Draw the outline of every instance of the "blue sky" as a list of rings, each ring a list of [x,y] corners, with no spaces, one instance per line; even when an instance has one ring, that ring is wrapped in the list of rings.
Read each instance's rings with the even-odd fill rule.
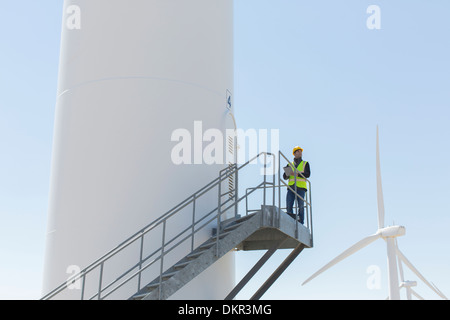
[[[339,264],[305,286],[299,285],[310,275],[349,246],[376,231],[377,223],[375,160],[376,124],[380,127],[381,164],[387,224],[403,224],[407,235],[399,239],[400,249],[428,280],[433,282],[450,297],[450,235],[447,230],[450,225],[450,169],[447,163],[449,157],[450,119],[450,26],[448,22],[450,3],[444,0],[426,1],[363,1],[235,0],[235,76],[234,99],[237,123],[240,128],[280,129],[280,149],[288,155],[296,144],[304,147],[304,158],[311,163],[312,174],[315,247],[304,251],[263,298],[270,299],[383,299],[387,296],[386,247],[383,241],[378,241]],[[62,0],[22,1],[0,0],[0,298],[4,299],[39,298],[41,289],[58,64],[62,8]],[[285,250],[276,254],[238,297],[249,298],[289,252]],[[264,252],[239,252],[236,259],[238,277],[244,275]],[[366,8],[373,3],[381,8],[381,30],[368,30]],[[381,289],[367,289],[367,268],[372,265],[380,267]],[[417,293],[430,300],[438,297],[406,269],[405,278],[418,281]]]

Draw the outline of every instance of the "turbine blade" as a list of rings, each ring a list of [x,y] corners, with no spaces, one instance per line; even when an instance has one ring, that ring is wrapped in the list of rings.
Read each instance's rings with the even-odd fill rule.
[[[343,260],[352,254],[365,247],[376,240],[381,237],[381,234],[376,234],[372,235],[365,238],[355,244],[346,250],[320,269],[301,284],[304,285],[311,280],[319,275],[339,262]]]
[[[423,276],[412,264],[403,254],[398,248],[396,248],[398,257],[403,261],[408,268],[412,271],[429,287],[436,293],[441,297],[444,299],[446,299],[445,295],[444,295],[438,290],[429,283]]]
[[[432,284],[435,289],[439,292],[440,292],[440,294],[444,297],[446,297],[443,299],[448,300],[448,298],[442,293],[443,292],[439,290],[436,285],[432,282],[431,284]]]
[[[423,300],[425,299],[422,297],[416,292],[412,289],[410,289],[412,294],[418,298],[418,299]]]
[[[400,259],[397,254],[398,262],[399,273],[401,278],[401,282],[404,282],[404,276],[402,263],[401,259]],[[398,245],[397,238],[395,238],[395,243],[396,251],[398,251]]]
[[[376,166],[377,188],[377,196],[378,218],[378,229],[380,229],[384,228],[384,217],[385,213],[383,195],[382,187],[381,172],[380,164],[379,143],[379,134],[378,125],[377,127],[376,152]]]

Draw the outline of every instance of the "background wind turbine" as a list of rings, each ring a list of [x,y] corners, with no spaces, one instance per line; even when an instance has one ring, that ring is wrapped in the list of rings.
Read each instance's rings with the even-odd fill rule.
[[[311,280],[347,257],[360,250],[376,240],[381,238],[385,240],[387,244],[388,272],[389,299],[396,300],[400,299],[398,274],[397,267],[397,251],[395,244],[395,238],[406,234],[406,230],[404,226],[392,226],[384,227],[384,204],[382,188],[379,149],[379,131],[377,125],[376,154],[376,167],[377,189],[378,224],[378,229],[376,233],[361,240],[335,258],[303,282],[302,286]]]
[[[415,292],[415,291],[411,288],[417,286],[417,282],[415,281],[404,280],[404,275],[403,270],[402,263],[400,258],[398,258],[398,263],[400,278],[401,279],[400,288],[405,288],[406,290],[407,298],[408,300],[412,300],[412,294],[414,295],[421,300],[425,300],[420,295]],[[396,240],[396,250],[398,250],[398,244]],[[389,299],[389,297],[386,298]]]
[[[304,281],[302,286],[323,272],[352,254],[363,248],[378,239],[383,238],[387,244],[388,266],[389,299],[394,300],[400,299],[400,295],[399,291],[402,286],[407,289],[407,297],[410,301],[412,294],[420,299],[424,299],[411,288],[418,284],[414,281],[405,281],[403,273],[402,262],[428,286],[442,298],[448,299],[434,284],[430,284],[405,256],[399,249],[396,238],[405,234],[406,230],[404,226],[394,226],[384,227],[384,203],[382,189],[379,148],[379,133],[377,128],[376,157],[377,189],[378,219],[378,229],[376,233],[363,239],[342,253]],[[398,268],[402,281],[400,285],[398,280],[397,261],[397,256],[399,260]]]
[[[399,249],[397,241],[396,242],[396,253],[399,260],[399,270],[401,281],[400,288],[405,288],[407,293],[407,300],[411,300],[413,295],[422,300],[424,300],[419,294],[411,288],[418,285],[416,281],[405,281],[403,271],[402,262],[407,265],[409,269],[415,273],[419,278],[421,280],[437,294],[443,299],[447,300],[447,298],[435,285],[428,282],[423,276],[412,264]]]

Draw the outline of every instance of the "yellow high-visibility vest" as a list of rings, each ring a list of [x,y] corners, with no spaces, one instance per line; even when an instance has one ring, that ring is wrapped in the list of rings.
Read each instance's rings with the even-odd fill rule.
[[[307,184],[306,179],[301,176],[298,176],[296,177],[292,175],[293,176],[289,176],[289,181],[288,185],[291,186],[295,184],[295,181],[297,184],[297,188],[300,188],[307,189]],[[301,161],[297,168],[298,171],[303,174],[307,161]],[[291,164],[290,165],[294,171],[295,173],[294,166],[295,168],[295,164],[294,162]]]

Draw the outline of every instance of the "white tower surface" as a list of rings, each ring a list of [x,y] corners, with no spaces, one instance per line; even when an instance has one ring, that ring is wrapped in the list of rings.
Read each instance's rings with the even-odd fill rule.
[[[183,127],[191,132],[193,142],[203,137],[194,137],[194,121],[202,121],[203,132],[210,128],[217,128],[224,133],[230,122],[230,111],[227,107],[227,97],[233,90],[233,0],[64,0],[60,63],[54,133],[43,293],[47,293],[65,281],[71,274],[71,266],[85,267],[217,177],[226,164],[194,164],[194,151],[192,155],[192,164],[174,164],[171,157],[172,149],[178,143],[171,141],[172,132]],[[177,293],[173,298],[192,299],[223,299],[234,286],[234,255],[229,253]],[[116,260],[115,267],[105,266],[105,277],[116,268],[121,270],[136,262],[138,254]],[[211,191],[198,206],[217,205],[217,193]],[[158,238],[146,245],[147,250],[160,248],[162,241]],[[79,297],[77,290],[68,290],[64,298]],[[135,292],[131,291],[113,298],[127,299]],[[204,237],[210,236],[212,226],[204,230]],[[177,233],[184,226],[180,225],[170,232]],[[190,223],[192,215],[187,214],[185,223]],[[184,256],[174,256],[173,263]],[[148,278],[157,277],[158,272]]]

